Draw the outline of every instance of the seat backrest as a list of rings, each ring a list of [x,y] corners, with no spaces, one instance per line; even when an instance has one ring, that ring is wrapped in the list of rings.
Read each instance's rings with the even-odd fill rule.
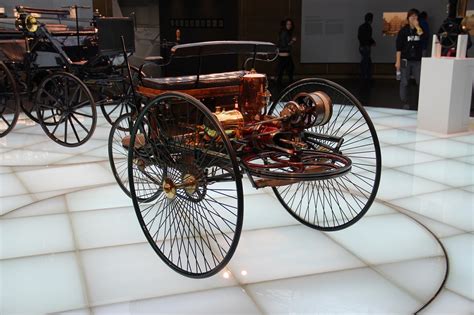
[[[135,32],[133,19],[127,17],[123,18],[103,17],[95,20],[98,31],[98,40],[99,54],[113,55],[121,53],[123,49],[122,45],[121,36],[125,37],[124,38],[126,51],[130,53],[135,52]]]
[[[209,41],[203,42],[177,45],[171,48],[171,56],[174,58],[198,57],[202,56],[221,55],[231,54],[240,55],[248,55],[261,56],[265,55],[276,56],[278,53],[278,49],[275,44],[269,42],[251,41]]]

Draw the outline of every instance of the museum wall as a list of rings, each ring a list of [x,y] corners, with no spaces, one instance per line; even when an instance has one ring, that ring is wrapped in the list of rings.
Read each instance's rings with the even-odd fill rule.
[[[387,11],[405,11],[414,6],[413,1],[403,0],[386,0],[382,1],[372,0],[362,0],[356,1],[346,0],[240,0],[239,17],[239,36],[243,39],[254,39],[272,41],[276,41],[279,28],[280,21],[286,17],[292,17],[297,27],[295,31],[299,41],[294,48],[295,72],[300,75],[319,74],[334,76],[359,75],[357,29],[363,21],[363,15],[371,10],[374,14],[374,36],[378,43],[374,51],[375,61],[373,65],[375,75],[387,76],[393,76],[394,72],[393,61],[394,55],[395,37],[387,36],[382,36],[382,12]],[[319,16],[325,20],[340,20],[344,17],[344,36],[336,36],[325,38],[323,42],[312,41],[302,34],[302,16]],[[417,0],[415,6],[422,10],[426,10],[431,16],[430,25],[432,30],[436,30],[446,16],[446,8],[447,0]],[[313,45],[317,54],[311,63],[301,63],[302,52],[301,48],[302,38],[308,45]],[[307,7],[303,12],[303,1],[308,1],[314,4],[313,12],[308,12]],[[470,1],[468,9],[474,9],[474,1]],[[267,66],[268,71],[274,71],[275,67]],[[470,56],[474,56],[474,47],[470,52]],[[328,59],[332,56],[338,57]]]

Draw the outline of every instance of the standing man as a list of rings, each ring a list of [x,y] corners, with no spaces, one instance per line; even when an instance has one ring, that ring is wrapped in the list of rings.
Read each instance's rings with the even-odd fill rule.
[[[281,26],[279,34],[278,45],[279,50],[278,63],[278,73],[277,84],[280,89],[282,85],[283,76],[285,71],[288,73],[289,83],[293,82],[294,65],[291,52],[293,44],[296,42],[296,38],[293,34],[294,28],[294,24],[292,19],[287,18],[287,19],[281,22]]]
[[[376,43],[372,37],[372,30],[373,14],[369,12],[365,16],[365,22],[359,26],[358,33],[359,47],[359,51],[362,57],[361,61],[360,66],[361,79],[369,82],[372,77],[371,68],[372,64],[371,55],[371,47],[376,45]]]
[[[404,109],[410,109],[408,98],[408,86],[410,77],[414,76],[418,86],[420,81],[421,64],[423,41],[426,36],[418,20],[419,11],[415,9],[411,9],[407,13],[408,24],[403,27],[398,33],[396,41],[396,61],[395,66],[397,73],[400,72],[400,96]]]

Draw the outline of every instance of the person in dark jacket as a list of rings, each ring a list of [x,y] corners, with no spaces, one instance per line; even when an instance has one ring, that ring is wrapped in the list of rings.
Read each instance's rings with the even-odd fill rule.
[[[428,22],[428,15],[426,11],[424,11],[420,13],[419,18],[419,22],[424,32],[424,39],[422,42],[422,53],[423,57],[426,57],[428,48],[429,40],[431,36],[431,34]]]
[[[403,27],[398,33],[396,41],[396,60],[395,67],[398,74],[400,71],[400,97],[403,104],[403,108],[407,109],[411,108],[408,104],[408,86],[410,77],[413,76],[419,86],[421,69],[421,64],[423,45],[426,35],[418,20],[419,11],[415,9],[411,9],[407,13],[408,24]]]
[[[281,29],[279,33],[278,46],[279,50],[278,63],[278,76],[277,83],[281,88],[284,72],[286,71],[288,75],[290,83],[293,82],[294,65],[291,54],[292,46],[296,41],[296,37],[293,36],[294,24],[291,19],[287,19],[281,22]]]
[[[373,14],[369,12],[365,16],[365,22],[359,26],[358,33],[359,47],[359,51],[362,57],[360,65],[360,69],[361,77],[364,80],[370,81],[372,77],[371,68],[372,64],[371,55],[371,49],[376,43],[372,36],[372,30]]]

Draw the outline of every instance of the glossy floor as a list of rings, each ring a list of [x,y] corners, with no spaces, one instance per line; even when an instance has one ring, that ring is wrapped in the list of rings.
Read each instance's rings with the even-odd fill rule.
[[[422,307],[440,287],[446,272],[444,251],[434,236],[438,237],[447,250],[450,266],[447,282],[438,296],[422,313],[431,314],[468,314],[474,312],[473,258],[474,246],[474,132],[448,137],[442,137],[416,130],[416,112],[369,107],[369,113],[375,123],[382,146],[384,168],[377,201],[362,220],[346,230],[330,233],[314,231],[296,222],[283,208],[272,194],[265,190],[255,191],[246,181],[244,230],[237,251],[225,270],[207,280],[192,280],[174,273],[156,256],[141,233],[130,201],[117,186],[110,170],[107,155],[107,139],[110,126],[101,118],[93,138],[82,147],[65,149],[49,140],[38,125],[22,118],[14,131],[0,141],[0,236],[0,314],[65,312],[73,314],[173,314],[374,313],[410,314]]]

